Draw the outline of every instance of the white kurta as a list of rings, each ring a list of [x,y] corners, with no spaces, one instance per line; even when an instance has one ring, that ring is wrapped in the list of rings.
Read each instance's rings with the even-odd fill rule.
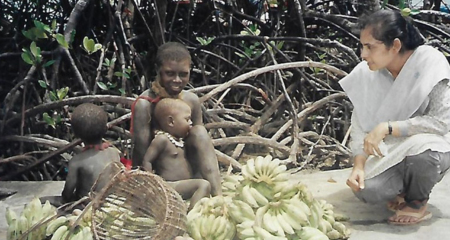
[[[354,106],[354,111],[352,117],[352,141],[350,146],[354,155],[364,154],[363,149],[363,142],[365,135],[373,129],[379,123],[389,121],[396,121],[402,133],[402,137],[387,136],[384,140],[387,148],[387,154],[383,157],[369,156],[365,165],[366,178],[374,177],[400,162],[407,156],[416,155],[430,149],[434,151],[445,152],[450,151],[450,92],[449,81],[443,79],[450,79],[450,67],[445,57],[437,50],[429,46],[422,46],[416,49],[405,64],[395,81],[392,76],[387,70],[371,71],[365,62],[360,63],[350,74],[339,82],[348,95]]]

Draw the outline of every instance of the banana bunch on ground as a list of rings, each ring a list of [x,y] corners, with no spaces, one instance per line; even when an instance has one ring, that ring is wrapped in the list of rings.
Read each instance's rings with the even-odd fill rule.
[[[108,229],[109,236],[115,239],[123,238],[127,239],[126,236],[128,234],[134,234],[141,229],[157,228],[157,224],[156,219],[145,216],[141,216],[138,211],[136,212],[131,211],[131,207],[127,205],[126,198],[117,196],[111,193],[108,197],[106,197],[102,207],[98,209],[95,213],[96,221],[101,224],[101,228]]]
[[[264,157],[260,157],[248,160],[246,165],[242,166],[242,173],[243,179],[239,184],[235,183],[237,193],[236,193],[230,206],[230,215],[237,224],[237,236],[241,239],[292,239],[311,240],[334,239],[345,239],[349,237],[350,232],[343,224],[335,219],[332,205],[323,200],[317,200],[313,198],[311,193],[306,186],[298,181],[289,180],[293,177],[286,170],[286,166],[281,165],[281,161],[268,156]]]
[[[42,222],[55,215],[56,215],[56,208],[47,201],[43,205],[39,199],[40,198],[35,197],[29,204],[25,205],[21,215],[19,216],[13,211],[9,208],[6,209],[6,218],[8,226],[7,235],[7,240],[18,239],[26,232],[32,229],[23,239],[28,240],[45,239],[45,233],[47,224],[38,225]]]
[[[91,208],[86,208],[85,210],[75,209],[71,212],[73,213],[66,216],[60,216],[52,221],[47,225],[45,235],[52,240],[63,240],[67,239],[72,240],[92,240],[93,236],[91,230],[91,221],[92,215]]]
[[[236,236],[242,240],[311,240],[344,239],[349,238],[349,230],[340,222],[336,220],[332,205],[323,200],[315,200],[306,186],[298,181],[292,180],[292,176],[278,158],[273,160],[271,156],[264,157],[260,156],[249,160],[242,167],[242,176],[228,174],[223,177],[222,190],[228,197],[205,198],[199,201],[188,214],[189,235],[196,240],[203,239],[233,239],[230,231],[236,231]],[[228,232],[224,235],[223,228]]]
[[[204,198],[199,201],[187,215],[188,229],[189,235],[196,240],[230,240],[234,238],[236,231],[235,223],[231,219],[229,215],[230,211],[228,207],[231,203],[231,198],[220,196],[209,198]]]

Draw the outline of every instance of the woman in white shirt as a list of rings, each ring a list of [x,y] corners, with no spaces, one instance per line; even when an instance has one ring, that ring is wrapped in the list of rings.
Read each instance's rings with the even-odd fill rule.
[[[353,104],[351,143],[354,164],[352,173],[346,182],[358,198],[365,202],[374,203],[382,201],[388,202],[388,208],[396,212],[389,220],[389,224],[410,225],[431,218],[431,213],[427,211],[427,202],[432,189],[436,183],[440,181],[450,165],[450,66],[444,55],[434,47],[423,45],[424,41],[419,32],[409,20],[392,10],[380,10],[359,20],[362,62],[355,67],[350,74],[339,82]]]

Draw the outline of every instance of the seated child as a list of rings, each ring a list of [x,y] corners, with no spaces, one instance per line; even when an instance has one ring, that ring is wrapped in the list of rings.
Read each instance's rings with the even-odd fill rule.
[[[191,116],[191,110],[188,104],[179,99],[169,98],[164,98],[157,103],[155,107],[154,114],[157,126],[156,127],[155,136],[146,152],[143,161],[143,168],[148,171],[153,171],[167,181],[184,199],[191,199],[188,211],[191,210],[197,201],[204,197],[209,197],[211,189],[210,183],[206,180],[202,179],[193,179],[193,173],[191,165],[185,156],[184,145],[183,139],[187,136],[192,125]]]
[[[63,202],[70,202],[78,200],[83,197],[88,195],[91,189],[95,185],[93,191],[98,192],[104,187],[116,172],[118,168],[114,168],[112,163],[120,163],[120,153],[118,149],[112,147],[107,143],[102,143],[102,138],[107,130],[107,113],[100,107],[91,103],[87,103],[77,106],[74,110],[71,117],[71,123],[74,134],[84,142],[85,146],[83,152],[75,155],[69,162],[68,169],[68,173],[62,195]]]

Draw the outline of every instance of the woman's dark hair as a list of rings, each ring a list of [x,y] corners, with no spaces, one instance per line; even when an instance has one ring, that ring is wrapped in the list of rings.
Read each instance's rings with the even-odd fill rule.
[[[90,103],[85,103],[76,107],[73,112],[71,118],[71,123],[73,131],[76,137],[80,138],[85,144],[96,144],[101,141],[103,136],[107,130],[107,125],[108,117],[105,111],[100,107],[94,104]]]
[[[424,38],[420,34],[417,28],[412,24],[412,20],[408,17],[403,17],[398,11],[388,10],[380,10],[369,15],[363,16],[359,19],[358,24],[359,29],[362,30],[366,29],[370,27],[372,32],[372,36],[376,39],[384,43],[387,47],[391,47],[393,45],[393,41],[397,38],[401,41],[402,47],[400,50],[401,53],[407,50],[414,50],[419,46],[424,44]]]
[[[185,46],[180,43],[176,42],[169,42],[160,46],[157,51],[156,60],[156,64],[157,68],[160,68],[164,62],[165,61],[178,61],[176,62],[187,60],[191,61],[191,56],[189,52]]]

